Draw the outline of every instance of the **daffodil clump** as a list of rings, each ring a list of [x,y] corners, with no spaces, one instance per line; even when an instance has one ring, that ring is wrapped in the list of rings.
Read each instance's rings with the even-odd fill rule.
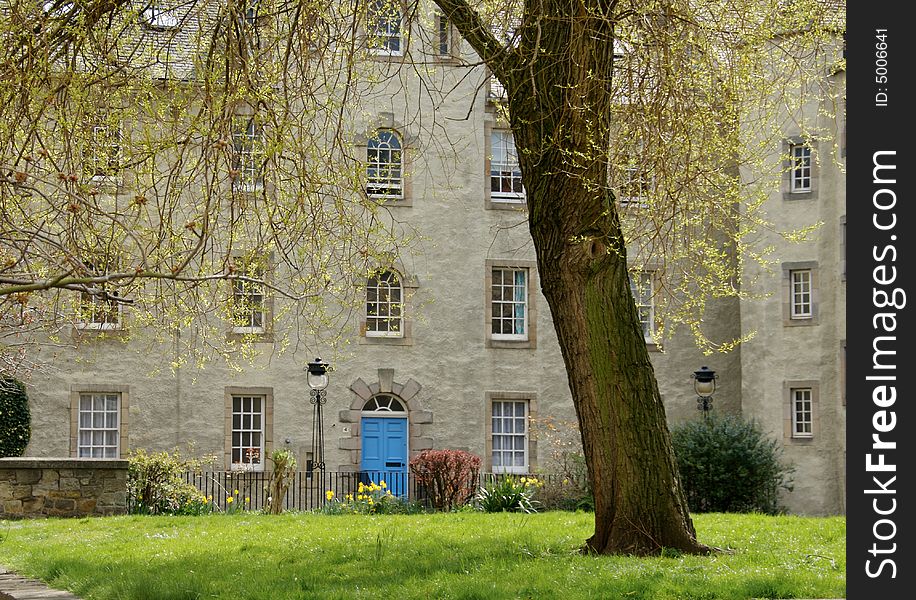
[[[418,512],[419,508],[413,503],[392,494],[385,481],[381,479],[378,483],[372,482],[367,483],[359,482],[355,493],[346,493],[339,497],[333,490],[327,490],[325,494],[326,502],[318,511],[324,514],[389,514]]]
[[[231,494],[227,493],[225,500],[225,507],[224,512],[227,514],[232,514],[236,512],[250,509],[250,497],[241,495],[239,490],[235,489]]]
[[[485,512],[523,512],[528,513],[537,512],[538,501],[534,499],[536,491],[543,486],[543,482],[534,477],[515,477],[511,475],[506,475],[488,479],[478,492],[476,499],[478,506]]]

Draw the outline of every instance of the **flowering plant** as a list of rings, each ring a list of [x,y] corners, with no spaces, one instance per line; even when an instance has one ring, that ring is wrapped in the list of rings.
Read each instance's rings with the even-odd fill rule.
[[[537,512],[536,507],[539,503],[533,498],[537,489],[544,485],[541,481],[533,477],[523,477],[517,478],[511,475],[490,477],[477,493],[476,501],[484,512],[523,512],[528,513]]]
[[[385,514],[418,512],[415,504],[393,495],[386,482],[382,480],[377,484],[371,481],[367,484],[359,481],[356,493],[347,493],[339,498],[333,490],[327,490],[324,495],[327,501],[319,511],[324,514]]]

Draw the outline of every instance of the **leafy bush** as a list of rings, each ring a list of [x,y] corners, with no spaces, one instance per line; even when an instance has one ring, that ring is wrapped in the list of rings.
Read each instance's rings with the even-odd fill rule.
[[[0,457],[17,457],[22,455],[30,439],[30,413],[26,391],[23,383],[13,378],[2,378],[0,382]]]
[[[211,499],[205,498],[195,486],[185,481],[183,475],[188,472],[200,472],[203,465],[213,461],[213,456],[197,459],[184,458],[177,448],[171,454],[167,452],[149,453],[142,449],[129,452],[128,483],[128,498],[132,513],[147,514],[202,514],[212,511]]]
[[[356,494],[347,494],[341,498],[337,497],[332,489],[325,492],[327,502],[317,511],[323,514],[335,515],[340,514],[415,514],[423,511],[422,506],[417,503],[395,496],[389,490],[385,481],[381,480],[378,484],[370,481],[369,485],[359,482]]]
[[[548,417],[530,418],[530,430],[534,439],[538,440],[539,448],[543,448],[546,456],[538,473],[549,474],[539,479],[544,485],[538,489],[536,496],[543,510],[581,510],[590,511],[594,509],[594,501],[589,484],[587,469],[581,443],[581,436],[577,422]]]
[[[781,489],[791,490],[791,475],[795,468],[781,461],[781,448],[776,440],[767,437],[758,424],[733,416],[720,417],[713,415],[702,421],[688,422],[673,429],[672,433],[674,450],[690,510],[698,512],[759,512],[769,514],[778,514],[785,511],[779,506],[778,495]]]
[[[535,491],[543,485],[538,479],[523,477],[517,478],[510,475],[491,476],[480,489],[477,494],[476,500],[481,509],[485,512],[523,512],[528,513],[537,512],[536,507],[539,503],[534,498]]]
[[[434,509],[442,511],[450,511],[461,507],[471,500],[477,487],[481,461],[480,457],[462,450],[425,450],[410,461],[410,469],[419,485],[423,486]]]

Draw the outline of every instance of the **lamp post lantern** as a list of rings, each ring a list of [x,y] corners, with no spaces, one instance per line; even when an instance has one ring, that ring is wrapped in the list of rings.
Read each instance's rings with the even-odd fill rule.
[[[325,467],[324,458],[323,406],[327,402],[326,389],[329,383],[328,370],[329,364],[317,356],[313,361],[308,363],[307,370],[307,381],[310,388],[310,402],[313,406],[311,459],[307,461],[306,468],[307,473],[311,474],[315,468],[324,471]]]
[[[715,392],[718,376],[714,370],[710,369],[706,366],[702,366],[699,370],[695,371],[691,376],[694,380],[694,386],[697,397],[697,409],[703,411],[704,420],[712,407],[712,396]]]

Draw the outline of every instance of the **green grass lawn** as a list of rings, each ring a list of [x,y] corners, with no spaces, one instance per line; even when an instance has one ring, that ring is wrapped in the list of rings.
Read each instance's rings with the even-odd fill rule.
[[[152,517],[136,516],[66,520],[0,521],[0,564],[48,582],[55,588],[65,588],[86,599],[320,599],[369,598],[416,599],[583,598],[596,599],[845,598],[845,517],[813,518],[710,514],[693,516],[701,542],[727,550],[713,555],[649,558],[580,556],[576,551],[594,527],[592,514],[553,512],[532,515],[464,513],[420,515],[333,516],[304,514],[269,516],[251,513],[194,517]]]

